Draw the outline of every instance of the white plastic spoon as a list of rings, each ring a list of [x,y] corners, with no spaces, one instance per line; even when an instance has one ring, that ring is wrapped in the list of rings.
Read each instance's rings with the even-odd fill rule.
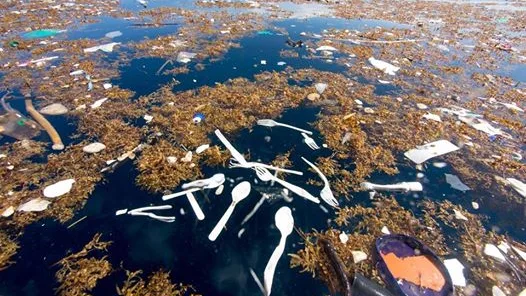
[[[279,243],[272,254],[268,262],[264,271],[264,285],[267,296],[271,295],[271,290],[275,271],[277,264],[285,249],[286,238],[292,233],[294,222],[290,208],[286,207],[282,207],[276,212],[275,217],[275,223],[281,234],[281,238]]]
[[[280,123],[275,121],[271,119],[261,119],[257,121],[257,124],[262,126],[271,127],[279,126],[284,127],[298,131],[304,133],[309,134],[307,135],[312,135],[312,132],[307,130],[302,129],[297,127],[286,124]]]
[[[245,181],[235,186],[232,191],[232,203],[214,228],[209,235],[208,238],[211,241],[215,241],[219,235],[226,224],[228,220],[232,214],[237,203],[243,200],[249,195],[251,190],[251,186],[249,182]]]
[[[204,220],[205,218],[205,216],[199,205],[196,200],[194,195],[190,192],[189,192],[185,194],[198,220]]]
[[[214,185],[216,184],[220,184],[224,183],[225,179],[225,175],[220,173],[219,174],[215,174],[211,177],[210,178],[197,180],[187,183],[183,184],[181,187],[182,189],[199,188],[211,188],[210,185],[215,187],[212,188],[218,187]]]
[[[216,188],[222,185],[225,181],[225,176],[222,174],[217,174],[208,179],[210,181],[206,186],[202,187],[198,187],[190,188],[190,189],[175,193],[167,195],[162,196],[163,201],[164,201],[177,197],[186,195],[188,193],[192,193],[198,191],[202,189],[211,189]],[[201,181],[205,181],[203,180],[198,180]],[[192,183],[187,183],[190,184]]]

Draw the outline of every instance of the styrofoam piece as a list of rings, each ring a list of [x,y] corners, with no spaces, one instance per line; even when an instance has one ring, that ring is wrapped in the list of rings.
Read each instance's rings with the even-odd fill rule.
[[[46,210],[51,202],[47,200],[45,200],[41,198],[35,198],[21,205],[17,208],[17,211],[28,212],[40,212]]]
[[[494,258],[502,262],[506,262],[504,261],[506,260],[504,256],[501,252],[495,245],[491,244],[486,244],[484,248],[484,254],[485,254]]]
[[[470,190],[471,190],[471,188],[464,184],[456,175],[450,174],[445,174],[446,180],[447,183],[453,188],[460,191],[464,192]]]
[[[506,178],[506,179],[508,182],[521,196],[526,197],[526,184],[521,181],[514,178]]]
[[[461,148],[446,140],[439,140],[434,142],[426,144],[410,150],[404,153],[404,155],[415,163],[420,164],[432,158],[452,152]]]
[[[389,63],[381,60],[375,59],[374,57],[370,57],[368,60],[371,65],[376,68],[382,71],[387,74],[391,75],[395,75],[398,70],[400,70],[400,68]]]
[[[75,179],[67,179],[58,182],[54,184],[47,186],[43,191],[44,196],[48,198],[53,198],[61,196],[69,192],[72,188],[73,183],[75,183]]]
[[[456,258],[454,259],[447,259],[443,262],[449,274],[452,281],[453,285],[463,287],[467,286],[466,285],[466,279],[464,275],[463,271],[465,268]]]

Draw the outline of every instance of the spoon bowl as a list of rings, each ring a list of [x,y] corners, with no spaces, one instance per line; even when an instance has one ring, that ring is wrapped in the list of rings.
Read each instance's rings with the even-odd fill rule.
[[[280,232],[282,236],[287,236],[291,234],[293,230],[294,222],[294,221],[290,208],[286,207],[282,207],[276,212],[275,217],[275,223]]]
[[[250,182],[246,181],[243,181],[234,187],[232,191],[232,199],[233,203],[237,203],[244,199],[250,194],[251,190],[251,186]]]

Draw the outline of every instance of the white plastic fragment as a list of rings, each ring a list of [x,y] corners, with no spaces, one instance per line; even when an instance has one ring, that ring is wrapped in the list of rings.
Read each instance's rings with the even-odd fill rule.
[[[1,215],[3,217],[8,217],[12,215],[14,213],[15,209],[13,206],[10,206],[4,210]]]
[[[472,202],[472,206],[475,210],[479,209],[479,204],[476,202]]]
[[[492,289],[492,296],[508,296],[497,286],[493,286]]]
[[[447,163],[443,162],[433,162],[433,166],[437,168],[443,168],[447,166]]]
[[[351,251],[353,258],[354,263],[356,264],[367,259],[367,254],[365,252],[361,251]]]
[[[261,60],[260,63],[262,65],[266,65],[267,63],[267,61],[265,60]]]
[[[110,38],[114,38],[122,36],[122,32],[120,31],[111,31],[113,32],[109,32],[105,34],[105,37]]]
[[[363,182],[360,184],[362,188],[366,190],[385,191],[422,191],[423,189],[422,184],[419,182],[404,182],[393,184],[384,185],[376,184],[369,182]]]
[[[383,226],[381,230],[382,233],[385,234],[390,234],[390,232],[388,228],[386,227],[388,226]]]
[[[524,112],[524,110],[516,105],[516,103],[511,103],[497,102],[497,103],[502,105],[509,109],[514,110],[520,112]]]
[[[58,182],[54,184],[47,186],[43,191],[44,196],[48,198],[53,198],[61,196],[69,192],[72,188],[73,183],[75,183],[75,179],[67,179]]]
[[[454,210],[453,209],[454,213],[456,219],[461,220],[468,221],[468,218],[464,216],[461,212],[455,209]]]
[[[420,164],[431,158],[446,154],[460,149],[460,148],[450,142],[446,140],[439,140],[410,150],[404,153],[404,155],[415,163]]]
[[[446,173],[445,175],[446,179],[446,182],[454,189],[464,192],[472,189],[469,187],[462,182],[456,175]]]
[[[121,44],[120,42],[113,42],[111,43],[105,44],[92,47],[88,48],[85,48],[84,51],[86,53],[92,53],[97,51],[100,50],[108,53],[113,51],[114,46]]]
[[[54,103],[44,107],[38,111],[42,114],[49,115],[62,115],[67,113],[68,111],[67,107],[59,103]]]
[[[217,188],[215,191],[215,195],[221,195],[224,189],[224,185],[223,184],[218,187]]]
[[[170,164],[175,164],[177,160],[177,158],[173,156],[168,156],[167,158],[167,162]]]
[[[381,84],[389,84],[392,82],[390,81],[377,79],[379,80],[377,81]]]
[[[181,158],[181,161],[184,162],[191,162],[193,154],[192,155],[192,151],[188,151],[185,156],[186,157]]]
[[[177,56],[176,61],[181,63],[185,63],[185,64],[191,61],[192,58],[195,58],[196,54],[194,53],[187,52],[181,51],[183,52],[179,52]]]
[[[128,212],[128,209],[120,209],[122,210],[117,210],[115,214],[117,216],[125,214]]]
[[[97,142],[93,143],[92,143],[83,147],[82,150],[87,153],[97,153],[105,149],[106,147],[104,144]]]
[[[317,83],[314,85],[317,92],[321,95],[326,89],[328,85],[325,83]]]
[[[17,211],[28,212],[40,212],[46,210],[50,203],[52,202],[43,199],[41,198],[35,198],[21,205],[17,208]]]
[[[339,236],[339,238],[341,242],[341,243],[346,244],[349,239],[348,235],[344,232],[342,232]]]
[[[521,291],[518,296],[526,296],[526,287],[523,291],[522,289],[522,293]]]
[[[146,123],[150,123],[153,119],[154,117],[150,115],[146,114],[143,116],[143,120],[144,119]]]
[[[483,119],[479,118],[470,117],[462,116],[458,116],[459,120],[474,128],[487,134],[490,136],[499,135],[503,135],[504,133],[499,129],[494,127],[487,121]]]
[[[382,71],[387,74],[392,75],[394,76],[399,69],[400,71],[400,68],[393,65],[384,61],[373,58],[375,57],[370,57],[368,60],[371,65],[376,68]]]
[[[511,247],[522,259],[522,260],[526,261],[526,252],[519,249],[514,246],[511,246]]]
[[[463,271],[465,268],[456,258],[454,259],[447,259],[443,262],[449,274],[452,281],[453,285],[463,287],[467,286],[466,285],[466,279],[465,279]]]
[[[95,109],[101,106],[104,102],[108,100],[108,98],[102,98],[104,99],[100,99],[96,101],[92,104],[89,106],[93,109]]]
[[[282,66],[286,65],[286,62],[282,61],[278,62],[277,63],[278,66]]]
[[[423,110],[428,109],[427,105],[426,105],[422,103],[417,103],[416,105],[418,109]]]
[[[521,196],[526,197],[526,184],[521,181],[514,178],[506,178],[506,179],[513,189],[515,189]]]
[[[331,52],[333,51],[337,51],[337,49],[331,46],[321,46],[317,48],[316,47],[316,51],[327,51]]]
[[[112,84],[110,83],[104,83],[103,86],[104,89],[107,90],[111,88],[112,88]]]
[[[73,76],[81,75],[85,74],[84,70],[77,70],[70,72],[69,76],[70,75]]]
[[[498,248],[495,245],[491,244],[486,244],[484,248],[484,254],[485,254],[494,258],[502,262],[505,262],[506,259],[505,258]]]
[[[242,238],[241,237],[245,231],[245,228],[241,228],[238,233],[238,235],[237,233],[238,238]]]
[[[428,114],[423,115],[423,118],[430,120],[432,120],[438,122],[442,122],[441,117],[438,115],[430,113],[426,113]]]
[[[210,145],[209,144],[205,144],[203,145],[202,145],[196,148],[195,152],[197,153],[195,154],[200,154],[202,153],[210,147]]]
[[[503,242],[500,243],[497,247],[505,254],[507,254],[508,253],[510,249],[510,245],[503,241]]]

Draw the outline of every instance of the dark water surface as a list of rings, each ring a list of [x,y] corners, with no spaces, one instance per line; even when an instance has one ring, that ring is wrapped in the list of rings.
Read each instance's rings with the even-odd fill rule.
[[[242,180],[254,181],[255,173],[241,169],[204,170],[207,176],[221,172],[236,183],[227,182],[222,196],[216,196],[212,193],[196,195],[206,216],[205,221],[197,221],[185,197],[162,202],[160,195],[153,195],[141,190],[134,185],[137,172],[130,162],[109,175],[106,182],[99,184],[85,206],[70,223],[87,215],[87,218],[71,228],[50,220],[42,220],[28,227],[20,241],[21,248],[14,259],[17,263],[0,274],[0,295],[53,295],[57,286],[54,277],[57,267],[52,265],[69,253],[78,251],[97,233],[101,232],[103,239],[114,241],[109,250],[109,259],[116,269],[123,261],[125,269],[134,270],[141,269],[148,273],[163,268],[170,271],[175,281],[192,284],[202,295],[261,295],[249,272],[251,267],[262,280],[265,266],[281,235],[274,225],[274,214],[281,206],[288,205],[293,211],[296,226],[305,231],[325,228],[334,211],[327,206],[329,213],[325,213],[319,206],[295,196],[291,205],[281,200],[266,201],[253,218],[242,227],[246,230],[238,239],[241,222],[262,196],[254,189],[249,197],[238,204],[227,226],[216,242],[210,242],[206,237],[229,205],[231,188]],[[279,51],[287,48],[284,42],[287,38],[270,29],[272,35],[253,35],[240,40],[241,48],[232,49],[219,61],[202,61],[206,70],[196,71],[191,62],[189,74],[172,75],[154,75],[165,60],[154,58],[135,59],[121,69],[121,79],[112,83],[136,92],[137,97],[151,93],[174,78],[181,82],[174,90],[180,91],[226,81],[231,78],[242,77],[253,79],[253,75],[264,71],[281,70],[285,67],[310,68],[326,71],[344,72],[344,66],[319,60],[280,58]],[[299,156],[312,160],[317,157],[331,155],[328,149],[313,151],[303,144],[301,135],[277,128],[254,127],[252,131],[246,130],[230,140],[241,153],[250,152],[251,158],[268,162],[281,153],[294,149],[291,159],[296,169],[307,172],[303,177],[290,175],[285,178],[292,183],[303,184],[312,175]],[[451,166],[441,169],[429,166],[423,182],[425,191],[415,194],[398,194],[397,199],[408,208],[416,211],[415,202],[427,197],[436,200],[448,199],[467,207],[473,199],[481,203],[481,213],[489,215],[488,226],[498,225],[501,230],[522,241],[526,240],[525,228],[516,227],[513,222],[523,218],[522,210],[513,207],[496,210],[489,200],[480,201],[469,192],[463,193],[453,190],[445,182],[444,173],[451,173]],[[303,296],[328,294],[326,287],[306,273],[288,268],[290,258],[283,256],[279,261],[273,287],[273,295]],[[108,31],[121,30],[124,35],[113,40],[124,43],[142,39],[146,34],[150,37],[172,33],[176,28],[172,26],[149,29],[130,27],[130,22],[103,17],[102,22],[68,33],[67,38],[103,38]],[[368,26],[398,26],[392,23],[369,21],[350,21],[317,18],[306,20],[287,20],[272,25],[287,28],[292,39],[301,39],[300,32],[307,31],[316,33],[328,27],[364,30]],[[176,217],[175,223],[165,223],[141,217],[115,216],[115,210],[151,205],[173,204]],[[285,112],[280,120],[307,129],[316,119],[317,109],[301,107]],[[370,180],[389,183],[417,180],[415,170],[407,161],[400,159],[400,174],[395,176],[375,175]],[[115,284],[124,281],[121,273],[102,279],[92,295],[115,295]],[[51,118],[61,134],[71,135],[75,128],[74,122]],[[301,247],[299,235],[294,231],[288,239],[285,254],[296,252]],[[340,200],[342,206],[368,202],[368,193],[350,193],[354,197],[349,201]],[[397,90],[379,86],[376,91],[381,94]],[[524,67],[512,72],[525,78]],[[287,66],[276,66],[279,61],[287,62]],[[320,189],[306,186],[309,191],[316,192]],[[306,49],[297,49],[301,57]],[[260,60],[266,60],[268,65],[261,65]],[[210,135],[211,140],[217,142],[216,136]],[[269,143],[263,139],[267,136],[271,137]],[[314,139],[322,139],[315,132]]]

